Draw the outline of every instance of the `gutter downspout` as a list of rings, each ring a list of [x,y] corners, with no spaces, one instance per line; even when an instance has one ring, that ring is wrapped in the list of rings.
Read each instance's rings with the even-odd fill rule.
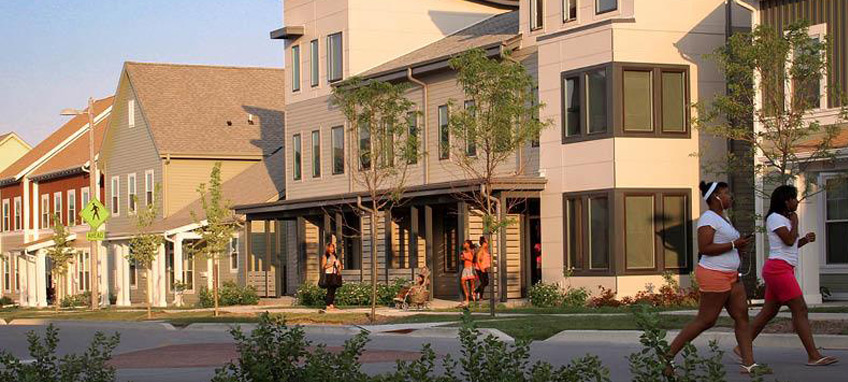
[[[423,168],[423,184],[429,184],[429,163],[428,136],[429,116],[428,112],[429,108],[429,89],[427,84],[413,77],[412,68],[408,66],[407,71],[407,79],[411,82],[421,86],[423,90],[423,113],[424,118],[423,129],[421,136],[424,156],[422,164]]]

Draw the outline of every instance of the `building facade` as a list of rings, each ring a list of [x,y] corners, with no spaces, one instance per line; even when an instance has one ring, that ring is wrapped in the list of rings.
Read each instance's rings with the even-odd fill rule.
[[[5,170],[10,165],[16,161],[32,148],[30,145],[22,139],[14,132],[10,132],[0,136],[0,171]]]

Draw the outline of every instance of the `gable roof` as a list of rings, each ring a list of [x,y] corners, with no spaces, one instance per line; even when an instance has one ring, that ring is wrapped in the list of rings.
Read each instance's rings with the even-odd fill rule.
[[[482,48],[501,44],[519,35],[518,11],[512,11],[493,16],[454,33],[444,38],[405,55],[402,56],[359,74],[364,77],[373,77],[386,74],[412,66],[442,59],[447,59],[454,55],[476,48]]]
[[[126,62],[125,69],[157,148],[160,154],[225,155],[269,155],[283,145],[285,78],[283,69]],[[248,114],[253,114],[254,125],[248,123]]]
[[[65,148],[49,159],[30,173],[30,178],[52,178],[61,174],[78,172],[88,163],[90,154],[89,153],[89,134],[85,133],[78,138]],[[95,149],[99,148],[111,119],[111,111],[107,116],[95,123],[94,138],[94,145]]]
[[[76,135],[80,133],[82,128],[88,124],[88,118],[86,114],[81,114],[74,117],[51,134],[23,156],[0,173],[0,182],[4,183],[7,182],[16,181],[18,175],[22,175],[21,172],[41,160],[55,149]],[[112,96],[106,98],[94,101],[94,111],[95,119],[111,107],[114,97]]]
[[[16,133],[13,131],[3,134],[0,135],[0,145],[1,145],[10,139],[15,139],[28,149],[31,149],[32,147]]]
[[[284,195],[285,182],[284,169],[284,160],[285,150],[281,149],[270,156],[251,166],[222,184],[222,191],[223,199],[231,202],[233,206],[246,203],[267,202],[276,201]],[[151,232],[161,232],[187,226],[195,223],[192,212],[202,216],[202,204],[199,198],[187,206],[164,219],[155,222],[151,227]]]

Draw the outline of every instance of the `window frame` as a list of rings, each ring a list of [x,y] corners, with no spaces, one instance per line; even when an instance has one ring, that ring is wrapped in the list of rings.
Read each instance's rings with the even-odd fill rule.
[[[827,213],[827,194],[830,192],[827,185],[828,181],[834,179],[840,181],[845,176],[845,172],[829,172],[821,174],[819,184],[824,185],[824,191],[821,196],[820,219],[823,228],[822,243],[823,248],[820,252],[820,263],[819,268],[821,273],[844,273],[848,268],[848,263],[828,263],[828,224],[837,223],[848,223],[848,218],[844,219],[829,219]]]
[[[692,270],[693,260],[692,199],[692,189],[662,188],[655,189],[647,188],[624,188],[615,190],[617,208],[622,209],[622,215],[616,216],[615,225],[618,231],[622,232],[622,247],[617,260],[620,264],[620,275],[652,275],[670,272],[677,274],[687,274]],[[624,199],[629,196],[654,196],[654,228],[659,229],[663,223],[656,218],[665,214],[665,198],[671,196],[679,196],[684,198],[684,204],[686,208],[684,212],[685,240],[686,245],[684,257],[686,261],[684,267],[668,267],[665,262],[664,241],[659,235],[654,235],[654,267],[633,269],[627,268],[626,247],[626,204]]]
[[[312,143],[311,147],[312,155],[311,161],[312,173],[312,178],[321,178],[321,133],[320,129],[316,129],[311,132],[311,137]]]
[[[601,0],[595,0],[595,14],[598,15],[604,14],[617,11],[619,8],[619,0],[613,0],[615,1],[615,5],[614,7],[609,9],[601,10],[600,3]]]
[[[345,128],[343,125],[331,127],[331,136],[332,162],[332,175],[343,175],[345,172]],[[336,148],[336,134],[337,130],[341,132],[341,150],[340,157],[341,158],[337,158]],[[337,171],[336,163],[338,159],[340,159],[341,163],[341,170]]]
[[[340,31],[335,33],[327,35],[327,83],[334,83],[340,81],[344,78],[344,47],[343,32]],[[338,54],[339,72],[337,77],[333,77],[333,63],[336,57],[332,54],[334,49],[333,48],[332,39],[337,36],[339,40],[339,50]]]
[[[127,215],[134,215],[138,212],[137,183],[137,173],[128,173],[127,176]]]
[[[292,135],[292,171],[293,181],[302,181],[302,138],[300,133]]]
[[[13,208],[12,215],[14,226],[14,231],[23,230],[23,213],[22,208],[23,210],[22,197],[18,196],[13,198]]]
[[[420,152],[420,140],[419,142],[421,132],[419,124],[419,117],[417,109],[416,111],[410,111],[406,113],[407,129],[407,139],[411,139],[414,135],[416,142],[416,154],[412,157],[408,158],[407,164],[413,166],[418,164],[418,155]]]
[[[438,160],[449,160],[450,158],[451,143],[450,130],[450,109],[448,104],[447,104],[437,106],[437,124],[438,128],[437,132],[438,136]],[[442,129],[446,130],[445,138],[447,138],[443,144],[442,139]],[[443,109],[445,116],[445,123],[443,126],[441,116]]]
[[[545,0],[529,0],[530,24],[530,31],[532,32],[540,30],[544,28],[544,19],[545,15],[544,11],[545,5]],[[541,22],[537,20],[540,18]]]
[[[90,265],[90,253],[86,250],[79,250],[75,255],[76,262],[77,292],[82,292],[89,291],[90,287],[91,274]]]
[[[320,48],[318,39],[310,40],[310,86],[314,88],[320,86]]]
[[[562,10],[562,21],[565,25],[565,23],[572,23],[577,21],[579,13],[579,7],[577,7],[578,0],[561,0]],[[575,15],[571,18],[570,10],[574,4],[575,11]]]
[[[301,69],[301,60],[300,45],[296,44],[291,47],[292,71],[291,69],[292,92],[295,93],[301,91],[301,82],[302,78]]]
[[[11,216],[12,212],[11,211],[11,199],[3,199],[2,204],[2,209],[3,207],[2,214],[3,214],[2,219],[3,219],[2,224],[2,231],[6,232],[11,230],[12,217]]]
[[[78,222],[77,221],[77,216],[78,210],[76,200],[76,190],[72,189],[66,191],[67,202],[66,205],[67,222],[69,227],[76,226]]]
[[[464,152],[466,156],[472,158],[476,158],[478,153],[476,142],[467,140],[467,136],[470,134],[466,130],[466,139],[464,143],[465,148]],[[476,102],[472,99],[468,99],[463,102],[463,108],[467,113],[471,107],[476,107]],[[476,108],[475,113],[476,115]]]
[[[12,271],[12,259],[11,255],[0,257],[0,266],[2,264],[3,290],[9,293],[14,289]]]
[[[50,198],[51,194],[47,193],[45,194],[41,194],[41,219],[40,224],[41,222],[40,228],[44,229],[52,227],[51,220],[50,206],[51,208]]]
[[[90,188],[87,185],[86,187],[82,187],[80,190],[80,200],[81,202],[80,207],[80,211],[85,208],[85,207],[91,200]]]
[[[819,79],[819,91],[818,95],[819,107],[810,107],[808,111],[815,112],[820,112],[830,108],[829,86],[830,80],[826,69]],[[796,81],[790,76],[791,66],[786,64],[784,76],[784,108],[792,107],[792,101],[795,99]],[[808,26],[808,37],[824,42],[828,35],[827,24],[817,24]],[[794,61],[794,52],[791,53]],[[783,31],[784,35],[786,35],[786,31]]]
[[[230,250],[229,256],[230,270],[231,273],[237,273],[240,268],[240,259],[239,257],[241,252],[240,249],[240,239],[238,235],[231,238],[229,250]]]
[[[58,216],[59,221],[66,225],[67,225],[65,220],[63,216],[63,205],[64,203],[62,199],[62,192],[54,192],[53,195],[53,207],[54,214],[53,212],[54,219]],[[55,226],[55,221],[54,224]]]
[[[148,206],[152,203],[155,203],[155,194],[154,196],[155,188],[155,173],[153,169],[145,171],[145,205]]]
[[[110,180],[110,212],[113,217],[120,216],[120,176],[113,176]]]

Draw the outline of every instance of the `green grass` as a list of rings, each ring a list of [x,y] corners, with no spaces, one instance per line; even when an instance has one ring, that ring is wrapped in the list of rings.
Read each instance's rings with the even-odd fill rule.
[[[848,313],[848,306],[835,306],[833,307],[811,307],[807,310],[811,313]]]
[[[603,314],[620,313],[628,314],[632,312],[631,306],[611,307],[598,307],[572,306],[567,306],[544,308],[530,306],[513,308],[508,308],[500,306],[495,308],[497,313],[541,314]],[[660,311],[668,311],[697,310],[697,306],[693,307],[689,306],[678,306],[676,307],[654,307],[653,310]],[[477,313],[487,313],[490,311],[488,306],[471,306],[470,311]],[[452,308],[448,309],[440,309],[435,311],[442,312],[461,312],[462,308]]]

